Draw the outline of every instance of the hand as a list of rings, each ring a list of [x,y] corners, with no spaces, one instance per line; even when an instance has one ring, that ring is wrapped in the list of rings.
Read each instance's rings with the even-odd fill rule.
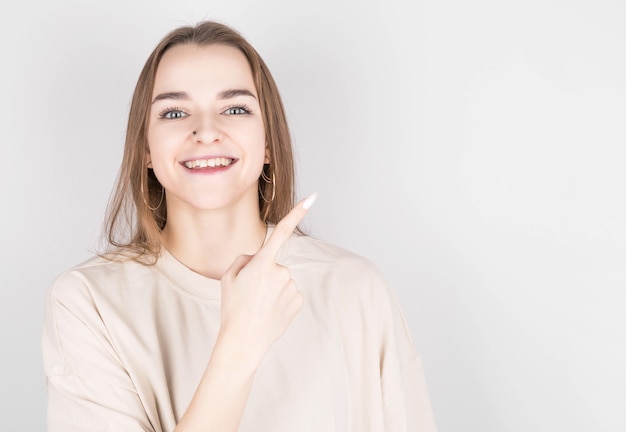
[[[297,289],[288,269],[276,263],[283,246],[315,200],[316,193],[300,202],[277,224],[267,242],[254,256],[247,255],[239,256],[221,278],[222,291],[220,336],[230,338],[239,348],[242,355],[259,362],[273,343],[281,337],[303,304],[303,294]]]

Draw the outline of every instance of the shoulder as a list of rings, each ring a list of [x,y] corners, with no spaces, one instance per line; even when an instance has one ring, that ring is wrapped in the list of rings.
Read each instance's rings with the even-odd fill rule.
[[[357,323],[363,327],[365,335],[371,336],[372,341],[392,341],[399,344],[397,349],[402,350],[403,358],[412,359],[415,355],[415,350],[412,344],[408,327],[394,291],[377,265],[363,256],[324,241],[307,236],[294,235],[286,245],[284,252],[286,256],[285,264],[289,267],[299,288],[306,294],[312,308],[323,306],[330,309],[334,319],[353,327]]]
[[[49,377],[80,376],[83,384],[92,379],[96,381],[103,379],[98,384],[118,382],[126,383],[127,376],[116,367],[122,363],[118,344],[127,333],[127,324],[133,316],[135,299],[141,297],[133,294],[127,295],[133,280],[139,281],[146,266],[133,261],[123,260],[115,261],[101,257],[94,257],[61,273],[47,289],[44,306],[44,315],[42,337],[42,347],[45,373]],[[62,385],[56,377],[57,385]],[[136,282],[135,287],[142,286]]]
[[[362,305],[367,304],[374,305],[386,302],[390,294],[388,284],[379,267],[367,258],[344,248],[310,236],[294,235],[286,244],[283,252],[284,264],[289,267],[299,286],[307,287],[309,292],[314,292],[320,295],[327,295],[345,302],[356,302]]]
[[[312,266],[320,270],[325,270],[352,276],[357,277],[378,278],[382,278],[382,274],[377,266],[367,258],[344,248],[320,239],[305,235],[294,235],[285,246],[283,253],[286,262],[291,266]]]
[[[100,256],[95,256],[63,272],[56,277],[47,290],[47,300],[67,304],[87,300],[91,300],[100,292],[112,292],[117,291],[126,286],[132,285],[135,280],[144,280],[152,271],[152,266],[144,265],[132,260],[114,257],[108,258]]]

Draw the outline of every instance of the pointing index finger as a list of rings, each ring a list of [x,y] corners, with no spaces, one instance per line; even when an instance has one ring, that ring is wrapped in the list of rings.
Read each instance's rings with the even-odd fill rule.
[[[307,198],[302,200],[284,217],[277,223],[273,231],[265,244],[261,250],[271,256],[277,259],[283,245],[291,235],[298,224],[304,217],[317,198],[317,193],[313,193]]]

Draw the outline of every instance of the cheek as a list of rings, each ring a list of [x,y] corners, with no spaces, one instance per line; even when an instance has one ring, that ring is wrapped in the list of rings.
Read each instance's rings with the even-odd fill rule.
[[[151,162],[152,170],[159,181],[164,185],[168,184],[169,173],[172,168],[171,167],[172,150],[169,145],[169,141],[166,136],[160,133],[148,133],[148,154],[147,156]]]
[[[182,139],[184,139],[183,133],[175,128],[160,128],[156,127],[154,128],[149,128],[147,139],[148,141],[148,148],[150,153],[153,158],[166,153]]]
[[[254,148],[254,154],[257,156],[261,156],[264,160],[267,153],[265,131],[262,122],[260,125],[256,125],[248,131],[248,138],[249,142],[253,144]]]

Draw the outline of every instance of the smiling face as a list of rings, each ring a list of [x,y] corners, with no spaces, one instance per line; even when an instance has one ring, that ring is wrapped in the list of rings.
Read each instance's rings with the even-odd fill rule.
[[[163,56],[156,72],[148,130],[149,161],[156,176],[165,189],[168,214],[183,208],[206,210],[231,207],[247,200],[248,204],[258,207],[257,183],[263,165],[267,160],[263,119],[251,70],[245,55],[236,48],[224,45],[202,45],[185,44],[172,47]]]

